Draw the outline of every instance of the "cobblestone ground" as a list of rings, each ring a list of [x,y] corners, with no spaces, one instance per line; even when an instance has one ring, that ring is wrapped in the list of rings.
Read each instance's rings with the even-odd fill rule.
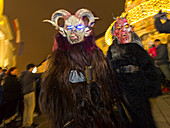
[[[158,128],[170,128],[170,94],[167,94],[163,95],[157,98],[149,100],[151,101],[152,109],[153,116],[157,125]]]

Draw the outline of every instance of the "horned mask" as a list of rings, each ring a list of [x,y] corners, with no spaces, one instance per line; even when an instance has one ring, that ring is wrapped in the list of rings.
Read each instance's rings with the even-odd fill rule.
[[[120,44],[124,44],[128,43],[132,40],[131,37],[131,32],[133,31],[126,18],[127,17],[122,18],[121,16],[120,18],[118,18],[114,25],[112,29],[112,32],[113,36],[117,37],[119,41]]]
[[[58,10],[52,14],[51,20],[44,20],[44,22],[48,22],[55,26],[58,31],[64,36],[62,37],[66,37],[70,44],[81,43],[79,42],[83,41],[84,37],[86,37],[90,35],[92,30],[91,29],[93,26],[96,19],[99,19],[93,15],[92,12],[86,9],[80,9],[74,14],[76,15],[71,15],[68,11],[62,9]],[[58,21],[61,18],[65,19],[64,20],[64,26],[59,26]],[[88,20],[89,21],[85,20],[87,21],[84,20],[85,16]]]

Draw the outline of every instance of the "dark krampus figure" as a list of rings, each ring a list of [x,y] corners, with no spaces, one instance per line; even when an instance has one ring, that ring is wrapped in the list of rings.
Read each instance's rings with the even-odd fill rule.
[[[119,101],[119,97],[116,93],[117,89],[115,85],[116,83],[112,75],[108,65],[101,50],[96,46],[94,42],[94,38],[91,33],[89,33],[92,24],[94,24],[90,21],[96,19],[89,10],[85,9],[81,9],[74,15],[70,15],[67,11],[63,10],[57,11],[53,14],[51,23],[55,24],[57,17],[63,15],[65,19],[64,31],[61,29],[60,33],[56,35],[55,40],[56,42],[54,47],[57,48],[52,54],[48,61],[49,65],[47,70],[42,81],[42,86],[39,101],[41,110],[46,114],[48,118],[51,122],[52,128],[124,128],[129,126],[127,119]],[[83,17],[85,16],[89,18],[88,26],[82,18],[77,17]],[[82,28],[85,34],[82,39],[83,34],[81,33]]]
[[[149,55],[143,48],[139,38],[131,29],[131,28],[127,22],[126,18],[119,18],[115,23],[112,29],[113,39],[113,43],[109,48],[107,55],[111,62],[114,72],[117,74],[119,82],[123,89],[125,93],[127,100],[129,104],[128,110],[130,115],[132,119],[133,125],[134,128],[156,128],[152,115],[149,100],[147,100],[151,97],[155,97],[159,95],[160,91],[160,85],[158,77],[158,73],[156,68],[151,57]]]

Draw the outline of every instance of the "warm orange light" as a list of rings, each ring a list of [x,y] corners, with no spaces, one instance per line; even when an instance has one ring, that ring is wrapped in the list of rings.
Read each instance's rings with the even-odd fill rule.
[[[161,10],[163,11],[161,12],[166,12],[170,11],[170,0],[150,0],[148,1],[143,3],[135,7],[127,12],[126,11],[127,15],[128,13],[127,18],[129,22],[129,24],[133,25],[134,24],[138,22],[151,16],[153,16],[159,12]]]
[[[131,4],[132,2],[133,1],[129,1],[128,3],[127,1],[127,4]]]
[[[105,35],[105,42],[108,43],[106,44],[110,46],[112,43],[112,36],[113,36],[111,32],[111,30],[116,21],[114,21],[109,27],[106,32]]]
[[[3,13],[4,3],[4,0],[0,0],[0,17]]]
[[[4,25],[4,21],[0,21],[0,24],[1,26]]]

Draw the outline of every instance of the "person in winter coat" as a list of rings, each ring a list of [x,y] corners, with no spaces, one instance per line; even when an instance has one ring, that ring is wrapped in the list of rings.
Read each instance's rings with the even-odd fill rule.
[[[17,77],[18,71],[16,67],[13,67],[9,69],[7,73],[7,75],[4,79],[3,90],[4,95],[3,96],[3,101],[6,102],[10,102],[12,100],[16,100],[20,99],[22,95],[21,94],[21,86],[19,82]]]
[[[18,71],[16,67],[12,67],[7,71],[7,75],[5,76],[3,81],[4,81],[2,86],[3,88],[3,104],[5,105],[4,109],[4,113],[10,117],[11,116],[13,115],[11,114],[15,114],[18,102],[22,97],[21,87],[17,77]],[[13,107],[10,107],[11,106]]]
[[[157,38],[154,42],[154,43],[156,47],[156,49],[157,53],[156,51],[157,56],[153,57],[154,60],[156,65],[160,68],[161,71],[167,79],[169,84],[170,82],[170,73],[169,62],[168,51],[167,46],[166,44],[162,44],[162,42],[158,39]],[[164,90],[161,91],[165,92],[169,91],[167,87],[165,87]]]
[[[35,65],[31,63],[26,66],[26,71],[23,71],[20,76],[20,81],[22,88],[22,92],[24,96],[24,109],[23,118],[23,122],[22,126],[25,127],[33,127],[38,125],[36,124],[34,124],[33,119],[33,115],[35,107],[35,80],[41,77],[42,73],[32,73],[33,70],[35,66]]]
[[[148,52],[151,57],[155,57],[156,55],[156,48],[153,41],[151,41],[147,44],[149,45],[149,49]]]

